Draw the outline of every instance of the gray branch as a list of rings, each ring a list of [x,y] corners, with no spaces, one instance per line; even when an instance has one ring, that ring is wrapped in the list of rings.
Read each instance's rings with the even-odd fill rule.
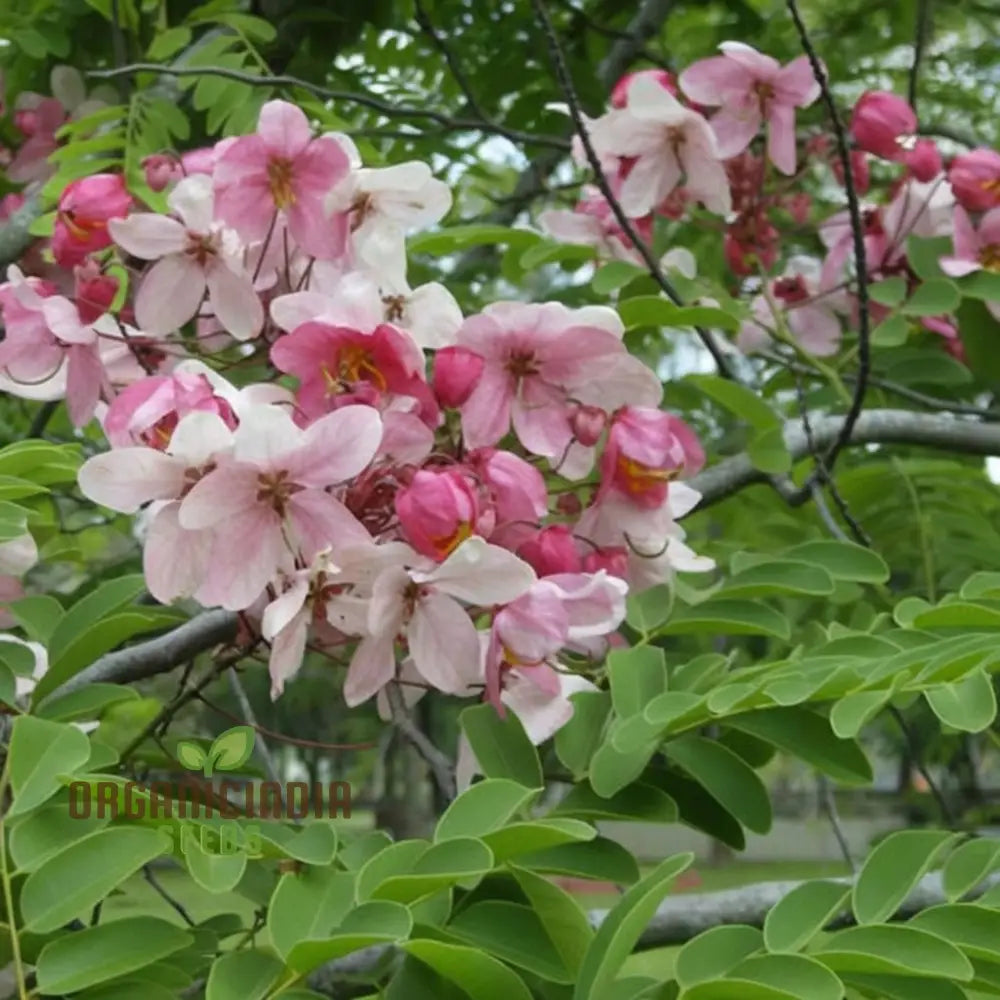
[[[942,414],[929,414],[887,409],[863,412],[853,428],[849,444],[853,446],[867,444],[906,444],[974,455],[1000,455],[1000,425],[963,420]],[[749,485],[768,481],[768,475],[755,468],[746,454],[741,453],[704,470],[689,481],[689,485],[702,494],[701,508],[720,501]],[[838,415],[811,415],[809,419],[815,448],[819,451],[831,445],[841,431],[842,417]],[[799,420],[786,423],[784,430],[785,443],[794,461],[809,456],[810,450],[803,422]]]
[[[219,609],[201,613],[169,632],[148,641],[106,654],[62,685],[50,696],[63,695],[92,683],[109,683],[128,684],[168,672],[202,652],[220,644],[231,642],[237,635],[239,620],[235,613]]]
[[[415,749],[428,766],[441,794],[449,801],[455,798],[456,790],[455,765],[431,740],[414,721],[405,703],[403,694],[398,684],[391,683],[385,688],[391,712],[393,723],[400,733]]]

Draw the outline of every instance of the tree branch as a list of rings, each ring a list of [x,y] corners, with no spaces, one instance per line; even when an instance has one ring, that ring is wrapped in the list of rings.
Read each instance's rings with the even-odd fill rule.
[[[1000,455],[1000,425],[965,421],[942,415],[888,409],[867,411],[861,414],[851,429],[848,445],[880,444],[906,444],[981,456]],[[702,494],[701,508],[724,499],[748,485],[769,481],[769,476],[754,467],[746,454],[739,454],[704,470],[689,481],[689,485]],[[839,438],[843,421],[838,415],[810,415],[811,430],[815,447],[820,450]],[[784,426],[784,440],[794,462],[811,454],[802,421],[791,421]]]
[[[49,697],[66,694],[92,683],[111,683],[128,684],[168,672],[202,652],[220,644],[231,642],[237,635],[239,620],[235,613],[217,609],[199,614],[167,633],[145,642],[106,654],[55,690]]]
[[[455,767],[453,763],[429,738],[415,723],[409,713],[399,684],[391,683],[385,689],[391,711],[393,723],[402,735],[417,751],[428,766],[443,797],[448,801],[454,800],[456,793]]]

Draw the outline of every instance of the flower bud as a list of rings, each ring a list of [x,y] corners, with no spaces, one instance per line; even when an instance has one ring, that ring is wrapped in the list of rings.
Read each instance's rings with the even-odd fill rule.
[[[896,159],[899,149],[899,139],[915,134],[917,127],[916,113],[908,102],[894,94],[881,91],[868,91],[863,94],[854,107],[850,127],[853,138],[861,149],[887,159]]]
[[[985,148],[981,148],[955,157],[950,164],[948,176],[955,198],[962,207],[971,212],[987,211],[1000,205],[1000,152]]]
[[[533,522],[546,515],[548,507],[548,494],[544,478],[539,470],[523,459],[507,451],[489,448],[483,448],[469,454],[466,459],[489,490],[495,505],[498,523],[520,520]]]
[[[867,153],[863,150],[852,150],[849,155],[852,177],[856,194],[863,195],[870,189],[870,171],[868,166]],[[835,177],[840,184],[844,186],[844,171],[840,160],[837,156],[831,163]]]
[[[917,139],[911,148],[903,148],[896,158],[906,165],[914,178],[921,183],[929,182],[939,175],[943,168],[942,158],[935,142],[929,138]]]
[[[133,200],[125,188],[124,179],[118,174],[96,174],[71,182],[60,196],[52,241],[52,249],[57,263],[64,267],[71,267],[83,262],[90,253],[108,247],[112,241],[107,227],[108,219],[126,217]]]
[[[586,405],[580,405],[571,414],[570,421],[574,436],[578,442],[586,447],[590,447],[596,444],[602,435],[607,422],[607,413],[599,407]]]
[[[81,321],[85,324],[90,324],[109,310],[118,292],[120,282],[115,276],[101,273],[95,262],[89,260],[74,269],[75,285],[75,301]]]
[[[580,572],[581,560],[570,528],[564,525],[557,524],[542,529],[518,548],[517,554],[532,566],[540,577],[556,574]]]
[[[606,571],[609,575],[624,579],[628,579],[628,550],[623,547],[604,547],[588,553],[583,557],[583,572],[596,573],[602,570]]]
[[[419,552],[441,562],[466,539],[477,531],[479,515],[479,504],[473,485],[467,476],[457,469],[432,470],[424,469],[415,473],[410,483],[395,495],[395,508],[406,540]]]
[[[157,192],[163,191],[172,183],[181,179],[185,175],[179,163],[174,157],[164,154],[155,154],[143,158],[142,163],[146,182],[150,189]]]
[[[478,382],[484,366],[483,358],[468,349],[456,346],[449,346],[438,351],[435,358],[433,385],[436,396],[442,406],[449,408],[457,408],[466,402]]]

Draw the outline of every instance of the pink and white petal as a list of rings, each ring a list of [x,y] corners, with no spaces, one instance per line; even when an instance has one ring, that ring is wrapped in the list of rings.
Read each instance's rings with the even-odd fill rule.
[[[420,348],[434,350],[455,344],[458,330],[462,323],[463,318],[461,310],[453,295],[441,283],[429,282],[415,289],[407,298],[404,324]]]
[[[309,619],[307,613],[301,613],[279,633],[272,639],[269,660],[269,673],[271,680],[270,695],[273,702],[283,693],[286,681],[294,677],[300,670],[305,653],[309,627]]]
[[[67,351],[66,404],[70,419],[74,427],[81,428],[87,424],[93,416],[99,400],[105,376],[104,367],[94,345],[74,345]]]
[[[217,604],[231,611],[244,610],[256,602],[289,556],[277,519],[269,508],[257,507],[227,521],[215,529],[210,566],[205,584],[196,597],[203,604]],[[180,520],[183,525],[183,503]]]
[[[180,524],[188,530],[211,528],[232,518],[242,516],[260,505],[257,499],[259,470],[252,465],[227,459],[206,476],[199,480],[183,499],[180,512]],[[245,549],[249,540],[249,535],[237,547]],[[271,508],[262,508],[273,514]]]
[[[233,449],[234,434],[217,413],[205,411],[194,411],[182,417],[174,430],[167,450],[169,454],[188,467],[200,468],[205,465],[212,459],[228,453]]]
[[[310,559],[328,547],[336,552],[343,548],[370,543],[371,536],[359,520],[341,502],[322,490],[307,489],[293,495],[289,501],[287,518],[294,540],[303,550],[303,554]]]
[[[953,213],[953,230],[952,235],[955,258],[976,261],[981,242],[980,238],[967,211],[962,206],[955,206]]]
[[[943,272],[950,277],[962,277],[981,270],[981,265],[974,259],[954,257],[943,257],[939,259],[939,264]]]
[[[424,421],[414,414],[400,411],[388,411],[383,414],[383,435],[377,456],[391,459],[395,464],[420,466],[433,450],[434,444],[434,432]]]
[[[322,293],[311,291],[303,291],[281,295],[271,301],[270,308],[270,316],[279,328],[289,332],[306,323],[323,320],[325,316],[336,304],[334,300]]]
[[[748,147],[760,128],[762,120],[759,109],[733,104],[724,107],[712,117],[710,123],[717,140],[717,151],[720,158],[727,158],[737,155]]]
[[[700,157],[695,161],[685,160],[687,191],[693,199],[701,201],[707,209],[719,215],[726,216],[730,213],[732,205],[729,181],[723,163],[713,157]]]
[[[260,299],[254,289],[250,275],[243,271],[235,272],[224,261],[218,260],[207,270],[206,279],[211,307],[216,317],[225,329],[236,339],[242,341],[249,340],[260,331],[264,320],[264,311]]]
[[[374,407],[358,404],[343,407],[317,420],[305,431],[300,445],[288,459],[287,467],[297,482],[310,486],[323,487],[343,482],[355,476],[368,466],[376,453],[382,438],[382,418]]]
[[[485,368],[474,390],[461,409],[463,434],[467,446],[472,449],[493,445],[509,431],[511,419],[511,405],[514,394],[514,379],[505,370],[490,366]]]
[[[640,156],[628,176],[623,182],[619,196],[619,201],[626,214],[633,218],[638,218],[648,214],[670,194],[681,180],[681,167],[676,157],[669,151],[662,148]]]
[[[604,635],[617,629],[625,618],[625,603],[628,587],[624,581],[603,571],[593,574],[575,573],[550,575],[544,579],[559,589],[569,616],[569,639],[574,640]]]
[[[30,532],[26,532],[20,536],[0,543],[0,576],[21,576],[38,563],[38,551],[36,542]]]
[[[511,411],[513,427],[519,440],[527,451],[552,459],[559,459],[567,449],[573,437],[568,408],[565,399],[565,393],[560,390],[558,399],[544,398],[533,399],[529,383],[522,388],[521,396],[514,400]]]
[[[318,198],[299,198],[286,212],[289,232],[301,249],[310,255],[322,260],[336,260],[343,255],[346,243],[347,231],[341,215],[328,216],[323,209],[322,200]]]
[[[720,44],[719,48],[727,58],[738,64],[754,78],[759,80],[770,81],[774,79],[780,71],[780,64],[772,57],[758,51],[746,43],[735,41],[727,41]]]
[[[841,324],[837,317],[827,309],[819,306],[802,306],[788,312],[789,327],[799,343],[806,351],[818,357],[827,357],[836,354],[839,349],[842,337]]]
[[[62,296],[55,295],[43,300],[42,309],[46,324],[53,334],[65,344],[91,344],[95,339],[95,335],[91,327],[83,324],[75,304]]]
[[[295,423],[289,411],[284,407],[273,405],[250,406],[240,416],[240,425],[236,433],[235,457],[238,461],[251,463],[266,468],[285,468],[285,457],[300,447],[303,439],[303,432]]]
[[[295,105],[281,100],[272,100],[263,105],[259,116],[257,132],[270,153],[293,160],[305,150],[312,138],[312,133],[306,116],[302,110]]]
[[[994,208],[984,214],[980,221],[978,233],[978,241],[980,245],[1000,245],[1000,209]]]
[[[305,571],[296,574],[289,588],[268,604],[264,611],[261,621],[261,635],[268,640],[274,639],[277,634],[288,627],[302,611],[309,594],[309,578]]]
[[[512,671],[506,687],[501,696],[503,702],[519,719],[532,743],[536,745],[543,743],[569,722],[573,714],[573,705],[565,694],[553,695],[547,693],[521,671]]]
[[[185,229],[198,234],[207,234],[212,226],[214,215],[214,195],[212,178],[205,174],[195,174],[181,180],[168,197],[168,206],[183,220]]]
[[[399,687],[405,707],[411,708],[421,700],[428,691],[423,684],[423,678],[416,669],[411,658],[407,658],[401,664],[398,673]],[[376,707],[380,718],[387,722],[392,720],[392,710],[384,687],[377,695]]]
[[[412,580],[405,570],[397,566],[389,566],[376,577],[372,587],[372,593],[367,612],[367,629],[373,635],[387,634],[394,637],[400,630],[405,618],[404,594]]]
[[[154,598],[165,605],[178,600],[191,598],[203,584],[208,574],[212,544],[211,531],[187,531],[180,526],[178,519],[180,502],[174,501],[163,505],[150,522],[143,548],[143,569],[147,587]]]
[[[124,447],[90,457],[78,471],[78,485],[87,498],[107,508],[124,513],[134,513],[144,504],[154,500],[172,500],[180,495],[184,484],[184,465],[161,451],[143,447]]]
[[[371,698],[395,676],[395,661],[394,638],[392,634],[366,637],[359,643],[352,658],[344,686],[344,700],[349,707],[355,707]]]
[[[771,107],[768,119],[768,136],[767,141],[769,158],[782,173],[789,175],[795,174],[796,164],[795,109],[792,105],[774,103]]]
[[[136,319],[141,329],[158,334],[165,335],[173,332],[193,318],[197,313],[206,289],[204,270],[192,259],[182,255],[169,255],[157,261],[142,279],[135,302]]]
[[[749,75],[744,67],[738,62],[725,56],[716,56],[697,61],[682,72],[678,79],[678,84],[686,96],[695,103],[710,106],[722,105],[747,89],[751,82]]]
[[[535,572],[528,564],[506,549],[488,543],[478,535],[465,540],[438,567],[427,573],[411,573],[414,580],[427,582],[444,593],[472,604],[483,605],[504,604],[514,600],[530,589],[536,578]]]
[[[131,255],[144,260],[155,260],[171,254],[182,253],[188,244],[188,238],[185,226],[176,220],[163,215],[152,213],[137,213],[124,218],[113,218],[108,221],[108,231],[115,243]]]
[[[629,86],[627,107],[625,115],[641,122],[666,122],[680,114],[683,114],[685,110],[678,100],[658,82],[645,75],[638,75]],[[629,155],[622,150],[622,154]]]
[[[425,680],[441,691],[452,694],[462,694],[480,673],[480,643],[479,634],[467,613],[455,600],[441,593],[431,593],[418,601],[407,632],[410,651],[415,665]]]
[[[774,83],[776,96],[785,103],[790,103],[800,107],[806,107],[811,104],[820,96],[821,88],[816,78],[808,56],[800,56],[781,69]]]

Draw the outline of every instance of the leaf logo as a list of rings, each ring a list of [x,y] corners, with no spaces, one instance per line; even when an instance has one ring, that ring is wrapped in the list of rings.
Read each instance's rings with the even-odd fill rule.
[[[199,743],[189,740],[179,740],[176,749],[177,760],[188,770],[201,770],[206,778],[211,778],[215,770],[230,771],[238,769],[248,760],[253,750],[255,741],[255,732],[251,726],[243,725],[231,728],[217,737],[206,752]]]

